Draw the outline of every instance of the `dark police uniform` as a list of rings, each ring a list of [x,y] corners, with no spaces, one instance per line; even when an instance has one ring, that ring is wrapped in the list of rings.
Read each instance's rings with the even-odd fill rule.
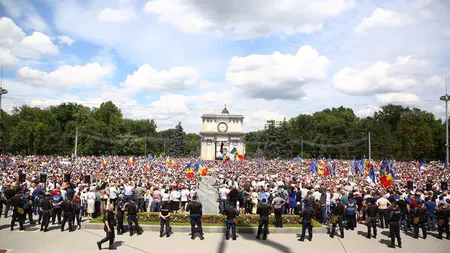
[[[64,229],[66,221],[68,221],[69,226],[69,230],[70,232],[74,231],[73,227],[74,215],[75,209],[72,202],[69,200],[64,200],[61,205],[61,207],[64,213],[62,222],[61,227],[61,231],[64,231]]]
[[[10,188],[6,190],[5,190],[4,194],[6,199],[6,203],[4,217],[7,218],[8,213],[12,206],[12,196],[13,198],[16,194],[16,191]]]
[[[269,216],[270,212],[269,207],[267,204],[268,203],[263,202],[257,209],[257,214],[261,215],[260,216],[257,234],[257,239],[260,239],[261,232],[264,232],[263,233],[263,238],[261,239],[265,240],[267,239],[268,229]],[[262,231],[262,230],[264,226],[264,230]]]
[[[445,204],[441,204],[439,208],[435,210],[436,218],[437,216],[438,226],[438,238],[441,239],[444,231],[446,234],[446,238],[449,239],[450,239],[450,234],[448,221],[450,214],[450,209],[445,208]]]
[[[345,209],[344,204],[343,206],[342,202],[338,202],[340,203],[337,203],[335,208],[332,213],[332,229],[330,233],[330,237],[333,238],[335,234],[336,226],[339,225],[340,232],[341,236],[341,238],[344,238],[343,216]]]
[[[62,224],[61,223],[61,215],[62,213],[61,204],[63,200],[63,199],[60,195],[56,195],[52,197],[52,203],[57,205],[55,205],[53,206],[52,217],[52,223],[54,226],[56,217],[57,217],[58,221],[58,225]]]
[[[24,203],[24,208],[25,216],[29,216],[28,217],[30,224],[34,224],[33,217],[33,211],[32,207],[33,207],[32,197],[29,193],[29,191],[27,191],[26,194],[23,195]]]
[[[116,225],[116,222],[114,218],[114,213],[108,209],[108,210],[105,211],[105,214],[103,218],[103,223],[107,222],[110,229],[109,233],[108,230],[108,228],[105,223],[104,228],[105,233],[106,231],[106,237],[97,243],[99,250],[101,250],[101,244],[103,244],[105,242],[109,241],[109,249],[114,250],[112,249],[116,249],[113,245],[115,238],[114,226]]]
[[[137,220],[137,214],[138,212],[137,207],[132,199],[131,202],[126,204],[126,208],[128,215],[128,223],[130,236],[132,236],[134,234],[133,229],[133,223],[134,223],[136,227],[136,231],[138,235],[141,235],[142,233]]]
[[[204,239],[203,235],[202,224],[201,226],[202,208],[202,204],[195,199],[189,203],[187,209],[190,213],[191,233],[191,239],[194,240],[195,238],[195,228],[196,224],[200,233],[200,239],[202,240]]]
[[[403,214],[398,206],[394,204],[393,206],[392,206],[388,209],[389,213],[389,218],[390,224],[389,228],[390,230],[391,244],[389,247],[395,248],[395,238],[397,238],[398,246],[401,248],[400,226],[400,222]]]
[[[160,217],[160,237],[163,237],[164,233],[164,229],[165,227],[166,236],[169,237],[170,237],[170,216],[168,216],[170,213],[169,205],[168,203],[164,203],[161,207],[160,211],[160,215],[165,217],[166,218]]]
[[[124,223],[124,204],[123,199],[120,199],[117,205],[117,213],[116,215],[118,223],[117,229],[117,233],[118,235],[122,235],[124,232],[123,221]]]
[[[19,230],[24,230],[24,227],[23,227],[25,220],[24,201],[21,195],[19,195],[23,193],[19,191],[16,195],[11,198],[11,204],[13,207],[13,213],[11,221],[11,231],[14,230],[14,226],[17,219],[18,220],[20,228]]]
[[[414,238],[418,238],[419,232],[419,227],[422,229],[423,237],[425,240],[427,236],[427,231],[425,225],[425,224],[427,220],[428,211],[424,206],[423,208],[422,204],[418,207],[417,207],[414,213],[413,219],[414,227]]]
[[[230,228],[232,232],[232,239],[235,240],[236,240],[237,236],[236,235],[236,225],[234,220],[237,216],[237,214],[238,214],[236,209],[234,206],[230,206],[225,210],[226,220],[226,240],[229,240],[230,236]]]
[[[52,203],[49,199],[50,197],[48,194],[43,201],[40,203],[40,209],[42,214],[42,218],[41,231],[43,231],[47,232],[51,214],[52,207]]]
[[[314,208],[313,210],[311,206],[305,206],[307,207],[303,210],[302,215],[303,219],[302,220],[302,232],[299,241],[303,241],[305,237],[306,229],[308,229],[309,239],[310,242],[312,239],[313,234],[312,233],[312,225],[311,221],[315,214]]]
[[[379,210],[377,205],[374,203],[370,203],[367,208],[367,221],[366,219],[367,227],[367,238],[371,239],[371,228],[373,228],[373,237],[376,238],[377,236],[377,227],[376,229],[377,223],[377,219]]]

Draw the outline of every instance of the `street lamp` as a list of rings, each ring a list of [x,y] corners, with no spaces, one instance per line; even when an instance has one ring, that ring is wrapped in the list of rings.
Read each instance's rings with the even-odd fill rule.
[[[445,101],[446,105],[445,113],[446,131],[446,160],[445,165],[448,166],[449,156],[449,138],[448,133],[449,135],[448,126],[448,101],[450,101],[450,95],[446,94],[440,97],[441,102],[442,101]],[[446,167],[445,169],[447,169]]]

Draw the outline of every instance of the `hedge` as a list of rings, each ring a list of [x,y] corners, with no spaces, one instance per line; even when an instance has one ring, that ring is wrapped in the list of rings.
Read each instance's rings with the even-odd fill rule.
[[[202,219],[202,223],[210,224],[225,225],[226,216],[217,214],[203,214]],[[259,221],[259,215],[249,214],[237,216],[238,223],[237,226],[257,225]],[[159,213],[153,212],[148,213],[138,213],[137,217],[139,222],[144,224],[147,223],[159,223],[160,219],[159,217]],[[171,213],[171,222],[176,223],[190,225],[189,214],[179,213]],[[283,224],[290,225],[299,225],[301,221],[301,217],[297,215],[282,215]],[[271,215],[269,218],[269,224],[275,224],[275,216]],[[101,223],[103,218],[98,217],[90,222],[97,223]],[[317,221],[313,220],[312,224],[314,228],[322,226]]]

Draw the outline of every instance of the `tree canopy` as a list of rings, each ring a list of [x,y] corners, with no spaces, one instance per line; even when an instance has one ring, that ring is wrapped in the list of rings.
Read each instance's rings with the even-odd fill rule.
[[[373,159],[382,159],[380,158],[403,160],[443,160],[445,156],[445,126],[441,120],[435,118],[433,114],[419,109],[390,104],[382,107],[373,117],[358,118],[351,109],[342,107],[322,110],[311,115],[301,114],[291,119],[278,128],[270,127],[266,130],[246,133],[246,156],[261,157],[261,153],[270,158],[280,158],[301,156],[303,147],[303,157],[324,157],[358,159],[369,154],[368,135],[371,134],[371,154]],[[287,131],[288,139],[281,133]]]
[[[341,107],[322,110],[311,115],[302,113],[277,127],[271,125],[268,129],[245,133],[246,156],[273,158],[292,158],[299,155],[305,157],[360,158],[368,155],[368,135],[371,134],[371,144],[372,158],[376,159],[419,160],[443,160],[445,156],[445,124],[431,113],[419,109],[393,105],[385,105],[371,117],[360,118],[355,115],[352,109]],[[16,107],[10,114],[2,112],[0,139],[0,151],[14,154],[73,155],[76,133],[78,129],[78,155],[124,155],[165,154],[175,157],[200,155],[200,138],[198,134],[186,134],[180,121],[174,128],[157,132],[157,123],[152,119],[134,120],[125,118],[119,108],[111,102],[104,102],[97,108],[90,108],[76,103],[65,103],[44,109],[26,106]]]

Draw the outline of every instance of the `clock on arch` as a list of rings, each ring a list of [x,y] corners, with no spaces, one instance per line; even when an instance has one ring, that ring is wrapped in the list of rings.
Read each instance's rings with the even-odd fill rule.
[[[219,132],[227,132],[228,128],[228,126],[225,122],[221,122],[219,123],[217,128]]]

